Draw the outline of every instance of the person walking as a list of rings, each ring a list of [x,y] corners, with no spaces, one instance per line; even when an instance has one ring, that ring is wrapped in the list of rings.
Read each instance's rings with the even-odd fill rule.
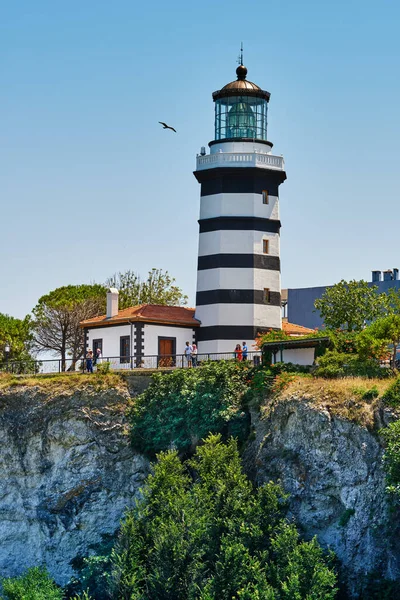
[[[192,345],[192,355],[191,353],[192,361],[192,365],[193,367],[197,367],[197,357],[198,351],[197,346],[194,342]]]
[[[247,361],[248,357],[248,349],[247,345],[245,341],[243,341],[242,348],[242,355],[243,361]]]
[[[187,366],[190,367],[192,366],[192,354],[193,348],[189,343],[187,340],[186,345],[184,350],[184,354],[186,359]]]
[[[86,356],[86,369],[88,373],[93,373],[93,354],[92,350],[89,349]]]
[[[236,360],[241,361],[242,361],[243,358],[242,349],[240,345],[241,344],[237,344],[234,352]]]

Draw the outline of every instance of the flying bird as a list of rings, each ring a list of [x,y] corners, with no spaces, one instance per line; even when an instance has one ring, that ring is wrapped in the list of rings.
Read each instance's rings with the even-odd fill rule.
[[[162,127],[165,129],[170,129],[176,133],[176,130],[172,127],[163,122],[159,122],[159,123],[164,126]]]

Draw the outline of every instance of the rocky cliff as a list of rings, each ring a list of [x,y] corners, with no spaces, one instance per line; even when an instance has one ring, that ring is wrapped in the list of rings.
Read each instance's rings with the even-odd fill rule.
[[[0,574],[7,576],[19,574],[27,567],[44,563],[59,584],[65,584],[73,574],[72,562],[78,556],[85,555],[102,541],[102,534],[114,534],[126,507],[132,506],[149,468],[148,461],[130,448],[124,414],[131,396],[144,385],[136,378],[133,384],[77,384],[56,388],[44,385],[3,387],[0,393]],[[294,517],[306,539],[316,535],[322,545],[335,551],[344,569],[343,573],[355,595],[371,571],[391,579],[400,579],[399,517],[388,502],[382,466],[382,445],[377,430],[394,416],[377,405],[362,403],[362,417],[357,420],[352,399],[345,411],[342,399],[335,407],[330,400],[316,402],[314,392],[305,393],[292,387],[282,395],[264,399],[260,411],[253,409],[254,439],[247,447],[244,457],[246,468],[258,482],[280,479],[289,496],[290,516]]]
[[[321,545],[334,551],[342,565],[342,576],[355,597],[366,586],[370,574],[389,579],[400,579],[400,566],[399,519],[385,491],[385,475],[382,468],[383,447],[377,431],[394,416],[389,411],[376,407],[368,427],[359,423],[345,419],[337,415],[328,402],[316,402],[314,398],[295,391],[264,405],[264,415],[253,414],[256,438],[246,453],[246,462],[254,477],[260,482],[279,479],[289,494],[290,516],[294,517],[301,531],[307,539],[316,535]]]
[[[46,386],[36,387],[14,387],[2,390],[0,394],[0,540],[0,572],[2,576],[13,576],[33,565],[45,564],[58,583],[65,585],[73,573],[71,562],[77,556],[87,554],[88,550],[101,542],[103,534],[114,534],[126,507],[131,506],[148,471],[148,461],[130,449],[124,415],[129,396],[127,386],[105,389],[90,385],[76,386],[71,384],[69,393]]]

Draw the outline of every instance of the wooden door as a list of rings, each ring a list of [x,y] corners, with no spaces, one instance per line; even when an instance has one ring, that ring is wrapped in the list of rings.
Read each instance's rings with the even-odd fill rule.
[[[162,367],[173,366],[175,365],[175,342],[176,344],[175,338],[159,338],[159,358],[158,365]]]

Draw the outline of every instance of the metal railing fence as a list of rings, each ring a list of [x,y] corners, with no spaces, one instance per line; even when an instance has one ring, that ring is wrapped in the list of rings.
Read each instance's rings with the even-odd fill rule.
[[[0,372],[15,374],[28,374],[32,375],[58,373],[76,373],[95,372],[100,364],[105,366],[108,362],[111,371],[120,370],[127,371],[135,369],[155,369],[194,368],[206,361],[231,360],[239,360],[233,352],[227,353],[204,353],[193,356],[187,356],[183,354],[160,355],[104,356],[96,362],[92,361],[92,365],[85,359],[74,360],[70,359],[55,359],[15,361],[11,360],[4,362],[0,367]],[[254,365],[260,365],[262,360],[262,351],[254,351],[247,354],[247,358],[241,359],[250,362]]]

